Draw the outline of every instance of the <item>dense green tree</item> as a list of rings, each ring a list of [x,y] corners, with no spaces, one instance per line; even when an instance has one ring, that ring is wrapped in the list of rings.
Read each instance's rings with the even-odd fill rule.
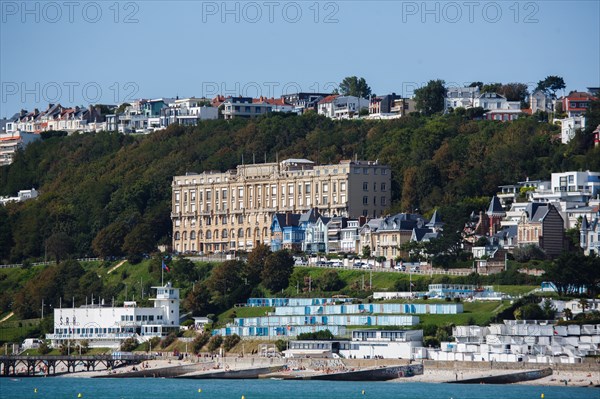
[[[344,287],[344,281],[340,277],[336,270],[326,270],[323,274],[319,279],[318,284],[318,288],[322,291],[338,291]]]
[[[358,97],[363,98],[368,98],[371,94],[371,89],[364,78],[359,78],[355,76],[348,76],[342,81],[339,86],[339,90],[340,94],[345,95]]]
[[[117,221],[100,230],[92,242],[92,246],[95,254],[100,257],[104,258],[113,256],[117,257],[123,255],[123,251],[122,249],[125,238],[128,232],[128,227],[121,221]]]
[[[279,291],[287,287],[289,283],[289,279],[294,269],[294,260],[291,254],[286,250],[280,250],[269,255],[265,260],[265,264],[261,275],[262,283],[265,287],[273,292]]]
[[[504,84],[499,88],[498,93],[506,97],[507,101],[517,101],[524,102],[529,94],[528,88],[526,84],[522,83],[518,83],[510,83]]]
[[[447,91],[445,87],[445,81],[437,79],[439,80],[430,80],[426,86],[416,89],[414,93],[415,94],[416,108],[425,115],[431,115],[444,111],[444,106],[445,96]]]
[[[563,78],[558,76],[553,75],[549,75],[543,80],[539,81],[536,90],[541,90],[548,94],[552,95],[553,98],[556,98],[556,91],[563,89],[566,87],[565,83]]]
[[[261,243],[256,246],[253,249],[248,255],[247,260],[242,269],[242,274],[248,284],[253,286],[257,285],[260,281],[262,272],[266,259],[271,253],[270,247],[262,243]]]
[[[61,262],[59,261],[70,255],[73,251],[73,242],[71,238],[67,233],[62,232],[58,232],[51,235],[45,242],[45,246],[47,253],[55,258],[57,264]]]
[[[499,83],[489,83],[482,86],[481,85],[480,91],[483,93],[498,93],[501,89],[503,84]]]
[[[549,263],[546,267],[546,271],[545,278],[556,286],[557,291],[560,296],[578,296],[585,290],[589,296],[594,297],[600,290],[600,260],[597,256],[587,257],[581,252],[575,252],[573,253],[565,253],[553,262]]]

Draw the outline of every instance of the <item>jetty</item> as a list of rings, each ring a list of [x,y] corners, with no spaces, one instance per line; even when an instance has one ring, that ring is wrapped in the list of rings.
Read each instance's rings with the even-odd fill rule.
[[[126,356],[98,355],[62,356],[40,355],[37,356],[7,355],[0,356],[0,376],[6,377],[15,376],[29,376],[52,375],[75,372],[78,366],[83,366],[86,371],[95,371],[100,364],[107,369],[112,369],[123,366],[138,364],[152,358],[147,355],[132,355]]]

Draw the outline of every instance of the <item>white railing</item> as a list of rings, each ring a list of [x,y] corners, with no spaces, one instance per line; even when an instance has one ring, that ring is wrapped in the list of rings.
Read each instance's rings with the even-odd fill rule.
[[[2,264],[4,265],[0,265],[0,269],[5,268],[19,268],[23,266],[23,264]],[[31,266],[34,266],[47,265],[55,263],[54,261],[48,261],[44,262],[35,262],[31,263]],[[99,258],[80,258],[75,260],[82,262],[98,261],[102,260]]]

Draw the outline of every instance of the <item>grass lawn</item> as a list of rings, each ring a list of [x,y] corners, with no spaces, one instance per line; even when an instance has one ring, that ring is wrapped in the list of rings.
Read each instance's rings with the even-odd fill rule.
[[[235,311],[235,317],[244,317],[242,318],[255,317],[266,316],[268,312],[273,312],[275,307],[235,307],[237,308],[232,308],[222,313],[217,316],[217,321],[216,326],[224,326],[227,322],[232,322],[234,317],[233,314]]]
[[[513,296],[517,296],[526,294],[539,287],[540,286],[532,286],[512,285],[493,285],[495,292],[501,292]]]
[[[446,324],[467,325],[470,319],[472,322],[474,319],[476,325],[483,325],[488,324],[491,318],[496,314],[509,306],[509,301],[478,301],[474,302],[467,302],[463,303],[464,307],[464,313],[453,315],[431,315],[433,314],[418,315],[422,324],[429,324],[442,325]]]

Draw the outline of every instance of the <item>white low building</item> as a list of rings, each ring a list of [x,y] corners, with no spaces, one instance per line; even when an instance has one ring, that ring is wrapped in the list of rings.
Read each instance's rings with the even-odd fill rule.
[[[394,359],[414,359],[414,354],[418,352],[418,348],[422,348],[423,330],[354,330],[352,334],[352,340],[312,340],[290,341],[288,349],[283,352],[286,358],[292,358],[296,357],[303,358],[313,357],[320,358],[346,358],[369,359],[377,358]]]
[[[340,355],[348,359],[351,355],[354,358],[377,358],[375,357],[398,359],[414,359],[413,354],[416,348],[421,348],[423,339],[423,330],[356,330],[352,332],[352,340],[349,350],[340,350]]]
[[[56,347],[67,341],[88,341],[90,347],[118,347],[123,339],[134,338],[141,342],[146,341],[153,337],[160,337],[165,336],[172,332],[178,332],[180,328],[179,323],[179,289],[172,287],[170,282],[163,287],[152,287],[157,290],[157,297],[151,299],[154,303],[154,307],[138,307],[135,301],[126,302],[120,307],[97,304],[88,305],[77,308],[64,308],[54,309],[54,334],[47,334],[46,338],[52,341],[52,346]]]
[[[546,321],[533,321],[529,320],[519,321],[510,320],[500,324],[493,324],[488,327],[472,326],[457,326],[453,328],[454,342],[441,342],[441,349],[427,349],[427,355],[429,359],[441,361],[481,361],[539,363],[580,363],[583,357],[600,354],[600,325],[556,325]]]

